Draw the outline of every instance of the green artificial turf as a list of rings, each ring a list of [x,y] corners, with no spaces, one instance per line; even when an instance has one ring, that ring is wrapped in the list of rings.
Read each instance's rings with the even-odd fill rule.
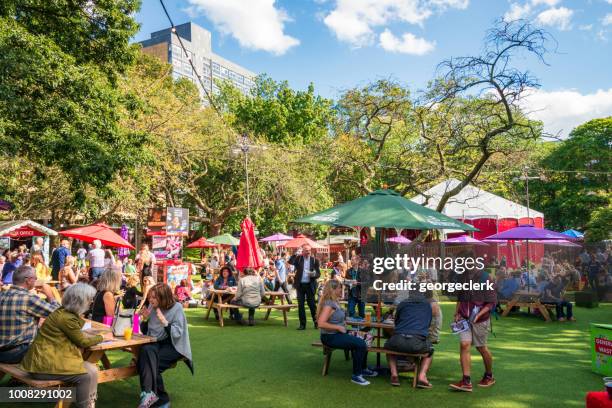
[[[498,383],[487,390],[475,386],[473,394],[448,391],[447,384],[460,379],[457,338],[449,332],[448,322],[454,310],[453,303],[443,303],[444,331],[437,346],[429,378],[434,387],[430,390],[411,389],[411,377],[402,377],[402,387],[391,388],[387,377],[373,378],[371,386],[363,387],[350,383],[351,361],[345,361],[342,352],[334,353],[328,377],[321,377],[322,349],[310,346],[311,342],[318,339],[318,332],[310,326],[306,331],[297,331],[297,311],[291,312],[289,327],[283,327],[282,318],[273,314],[268,322],[258,320],[256,327],[241,327],[230,321],[223,329],[219,327],[212,316],[210,321],[203,320],[204,309],[187,310],[191,342],[196,372],[192,377],[184,363],[164,373],[164,381],[172,399],[172,406],[178,408],[201,407],[397,407],[469,407],[480,408],[511,407],[583,407],[586,391],[603,390],[602,377],[590,371],[589,322],[612,322],[612,304],[603,304],[597,309],[575,308],[578,321],[574,323],[545,323],[537,317],[517,314],[493,322],[495,337],[491,336],[490,345],[494,358],[494,373]],[[139,384],[137,376],[127,380],[99,385],[98,407],[134,407],[138,405]],[[473,378],[477,383],[483,371],[480,355],[473,350]],[[129,358],[126,353],[117,352],[110,355],[112,360]],[[45,404],[19,404],[18,407],[45,407]],[[375,355],[370,355],[369,362],[375,364]],[[261,319],[262,313],[258,311],[256,318]]]

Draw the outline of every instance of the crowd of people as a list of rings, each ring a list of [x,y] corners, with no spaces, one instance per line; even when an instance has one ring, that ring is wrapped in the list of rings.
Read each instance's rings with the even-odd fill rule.
[[[348,329],[348,326],[359,324],[365,313],[365,303],[360,285],[362,276],[367,269],[368,262],[353,253],[346,267],[338,264],[333,266],[339,269],[325,282],[318,302],[316,321],[321,333],[321,341],[326,347],[348,350],[353,354],[353,370],[351,381],[356,384],[365,386],[371,384],[366,378],[377,376],[377,372],[366,367],[368,344],[357,332]],[[426,376],[433,360],[434,347],[439,341],[439,336],[442,325],[442,312],[433,292],[429,291],[422,292],[417,291],[399,291],[393,303],[394,312],[383,317],[383,322],[394,324],[393,333],[385,343],[384,348],[391,351],[423,355],[416,381],[416,387],[427,389],[433,387]],[[470,348],[474,346],[483,358],[484,374],[478,383],[479,387],[489,387],[496,383],[493,374],[493,358],[487,344],[491,326],[491,315],[497,303],[497,297],[494,290],[460,292],[458,297],[454,322],[466,322],[462,331],[458,333],[460,345],[460,361],[463,375],[460,381],[448,385],[452,390],[472,392]],[[399,358],[393,354],[386,354],[390,372],[390,381],[392,386],[399,386],[398,363]],[[482,282],[491,279],[485,271],[474,269],[459,276],[461,280]],[[431,282],[431,276],[423,272],[413,276],[416,281]],[[342,298],[347,300],[347,311],[339,304]]]
[[[1,267],[3,284],[0,299],[0,363],[18,364],[36,380],[59,380],[76,388],[76,406],[81,407],[94,407],[97,398],[98,368],[93,364],[83,360],[81,350],[115,338],[110,330],[101,334],[90,334],[83,330],[87,318],[110,326],[120,309],[128,309],[139,316],[139,331],[157,340],[140,348],[137,364],[141,390],[139,408],[168,407],[170,399],[160,374],[180,360],[184,360],[193,373],[192,357],[187,323],[182,302],[189,293],[188,285],[184,282],[173,289],[167,284],[155,281],[153,274],[154,255],[145,244],[134,259],[119,259],[108,249],[104,249],[100,241],[94,241],[87,250],[83,245],[77,248],[74,256],[69,240],[62,240],[59,246],[54,249],[47,265],[42,249],[42,242],[35,242],[30,250],[19,248],[4,255],[8,261]]]

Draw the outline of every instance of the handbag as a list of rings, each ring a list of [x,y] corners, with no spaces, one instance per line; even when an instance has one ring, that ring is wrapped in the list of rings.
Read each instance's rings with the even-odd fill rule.
[[[112,332],[115,337],[123,337],[126,328],[133,328],[133,324],[135,309],[128,309],[120,310],[121,301],[116,302],[114,317],[112,325]]]
[[[349,330],[346,334],[360,338],[365,341],[366,345],[369,347],[371,347],[374,338],[372,334],[368,331],[353,330]]]

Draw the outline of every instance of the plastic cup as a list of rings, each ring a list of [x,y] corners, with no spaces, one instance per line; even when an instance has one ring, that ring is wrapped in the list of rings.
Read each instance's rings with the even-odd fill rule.
[[[124,331],[124,336],[125,340],[131,340],[133,331],[134,330],[130,327],[126,327]]]
[[[609,399],[612,400],[612,377],[604,377],[603,379],[608,395]]]

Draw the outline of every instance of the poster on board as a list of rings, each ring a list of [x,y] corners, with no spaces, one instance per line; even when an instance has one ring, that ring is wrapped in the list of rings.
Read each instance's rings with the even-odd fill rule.
[[[152,252],[154,253],[157,260],[176,260],[181,259],[182,253],[183,244],[183,240],[182,236],[173,236],[168,235],[164,236],[152,236]]]
[[[166,283],[169,285],[175,286],[180,284],[181,280],[189,278],[191,268],[191,264],[186,263],[178,265],[171,265],[167,267],[166,272]]]
[[[166,235],[179,235],[184,236],[188,235],[189,229],[189,209],[185,208],[173,207],[167,207],[166,224]]]

